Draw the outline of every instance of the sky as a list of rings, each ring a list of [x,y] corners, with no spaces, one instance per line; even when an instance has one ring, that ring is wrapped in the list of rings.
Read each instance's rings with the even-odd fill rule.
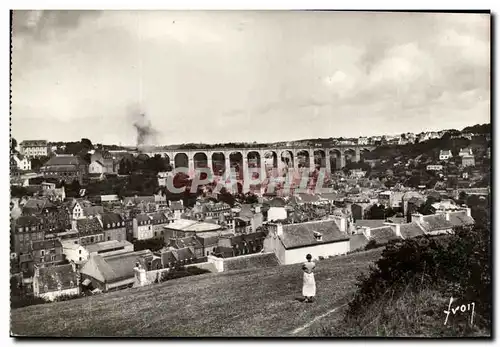
[[[490,16],[482,14],[278,11],[14,11],[12,26],[12,77],[11,98],[12,136],[19,141],[30,139],[46,139],[50,141],[76,141],[87,137],[94,143],[134,145],[138,136],[138,122],[153,132],[145,141],[154,144],[246,142],[274,142],[309,138],[352,137],[463,128],[470,125],[490,122]]]

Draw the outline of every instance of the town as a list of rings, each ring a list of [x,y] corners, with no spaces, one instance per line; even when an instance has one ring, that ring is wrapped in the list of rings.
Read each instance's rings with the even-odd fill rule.
[[[277,143],[237,143],[210,145],[151,146],[145,144],[145,133],[138,131],[137,146],[93,144],[90,138],[74,142],[51,142],[47,140],[11,140],[11,255],[11,302],[14,308],[53,301],[65,300],[131,288],[135,282],[134,266],[138,263],[147,271],[143,285],[150,285],[181,276],[302,263],[307,254],[313,254],[316,261],[383,246],[394,241],[425,235],[449,234],[457,227],[467,227],[476,223],[470,210],[480,206],[490,209],[491,132],[490,123],[456,130],[351,138],[314,139]]]

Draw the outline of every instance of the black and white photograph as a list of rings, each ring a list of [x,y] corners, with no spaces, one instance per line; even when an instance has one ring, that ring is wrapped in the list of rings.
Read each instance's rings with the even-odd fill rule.
[[[10,337],[19,341],[26,337],[213,338],[468,338],[491,339],[493,335],[492,152],[491,60],[492,16],[491,11],[189,10],[22,9],[10,11]]]

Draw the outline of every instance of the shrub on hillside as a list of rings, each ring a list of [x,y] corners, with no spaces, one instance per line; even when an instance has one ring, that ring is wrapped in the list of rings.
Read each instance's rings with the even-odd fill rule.
[[[371,315],[380,320],[380,315],[396,308],[390,306],[396,303],[400,305],[409,304],[412,299],[417,300],[423,290],[439,298],[441,305],[446,305],[450,297],[457,298],[464,303],[476,303],[474,323],[479,328],[489,330],[491,319],[491,269],[490,228],[478,220],[473,228],[462,227],[455,230],[455,234],[432,237],[424,236],[393,244],[388,244],[381,257],[368,274],[360,277],[357,285],[358,289],[347,310],[343,326],[337,327],[341,330],[349,326],[349,334],[362,334],[353,330],[355,325],[367,324],[367,318],[373,310],[378,311]],[[428,307],[441,314],[446,307]],[[395,315],[389,314],[387,319],[391,321]],[[384,321],[382,325],[386,326],[389,322]],[[405,334],[404,330],[396,334]],[[402,306],[397,308],[407,310]],[[440,314],[439,319],[443,318]]]

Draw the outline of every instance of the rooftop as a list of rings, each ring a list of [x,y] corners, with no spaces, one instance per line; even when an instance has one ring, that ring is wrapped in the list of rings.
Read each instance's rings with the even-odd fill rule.
[[[72,264],[66,264],[64,265],[53,266],[40,268],[38,277],[39,285],[39,292],[44,293],[61,290],[73,288],[77,285],[77,274],[74,270]]]
[[[184,219],[179,219],[181,220],[176,220],[172,223],[165,226],[165,228],[176,230],[185,231],[202,232],[219,230],[221,228],[220,225],[192,220]]]
[[[88,245],[86,247],[87,251],[90,253],[109,250],[116,248],[130,246],[133,244],[128,241],[124,240],[120,241],[114,240],[109,240],[111,241],[106,241]]]
[[[282,225],[283,233],[281,237],[280,237],[286,249],[304,247],[319,244],[348,240],[350,239],[347,234],[340,231],[334,220],[324,220],[320,221],[314,221],[302,223]],[[321,241],[317,240],[314,233],[320,233],[322,237]]]

